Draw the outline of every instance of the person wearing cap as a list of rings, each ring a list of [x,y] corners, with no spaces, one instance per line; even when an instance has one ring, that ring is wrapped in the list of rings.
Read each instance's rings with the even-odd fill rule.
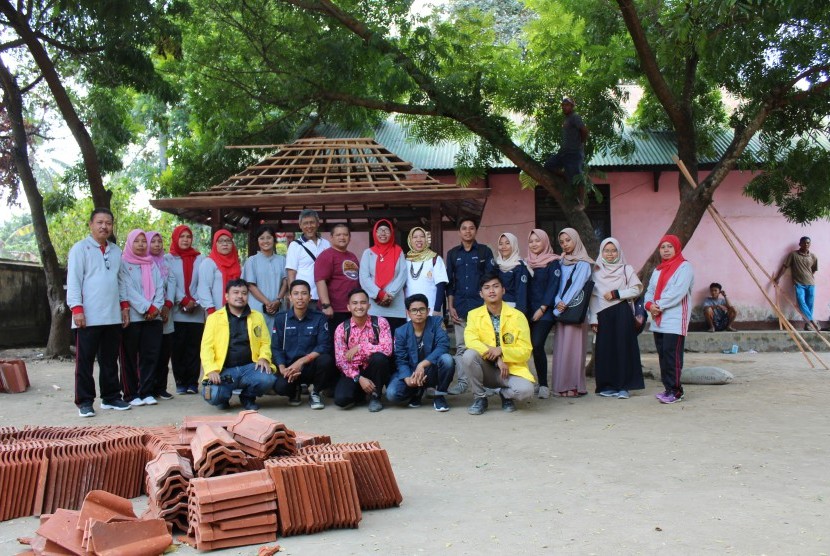
[[[818,331],[818,324],[814,319],[813,314],[815,283],[814,275],[818,269],[818,263],[816,255],[810,252],[811,239],[805,236],[800,238],[799,249],[789,253],[782,266],[773,278],[773,282],[777,285],[781,276],[790,268],[799,308],[805,319],[804,330],[809,330],[814,326]]]
[[[581,118],[575,111],[575,101],[569,97],[564,97],[561,102],[561,108],[564,116],[559,150],[545,161],[544,167],[551,172],[560,173],[564,172],[567,183],[571,185],[575,177],[581,174],[584,161],[584,146],[589,134],[589,130]],[[580,206],[584,201],[584,187],[579,187],[577,193]]]

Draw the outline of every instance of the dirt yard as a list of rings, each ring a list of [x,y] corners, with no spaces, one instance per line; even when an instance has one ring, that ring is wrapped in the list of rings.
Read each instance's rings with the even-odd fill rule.
[[[342,412],[328,400],[325,411],[289,407],[284,398],[264,397],[262,413],[298,430],[330,434],[334,441],[378,440],[389,453],[404,499],[401,508],[365,512],[360,528],[278,539],[284,554],[509,554],[653,554],[667,550],[669,554],[830,554],[830,371],[810,369],[801,354],[741,354],[735,355],[687,354],[686,366],[716,365],[734,373],[734,383],[721,386],[686,386],[686,401],[670,406],[661,405],[652,397],[661,385],[653,380],[628,400],[598,398],[534,400],[513,414],[503,414],[496,399],[485,416],[467,416],[470,394],[449,400],[453,410],[441,415],[427,406],[417,409],[390,407],[376,415],[361,408]],[[32,388],[22,395],[0,394],[0,425],[156,425],[180,423],[183,416],[214,413],[198,396],[186,396],[125,412],[98,410],[95,419],[80,420],[72,401],[73,363],[30,361],[28,365]],[[0,523],[0,555],[23,551],[16,538],[31,535],[38,526],[36,517]],[[216,554],[256,554],[257,546],[220,551]],[[657,368],[655,356],[643,356],[648,372]],[[177,554],[196,554],[195,549],[182,545]],[[144,510],[145,500],[135,499],[136,509]]]

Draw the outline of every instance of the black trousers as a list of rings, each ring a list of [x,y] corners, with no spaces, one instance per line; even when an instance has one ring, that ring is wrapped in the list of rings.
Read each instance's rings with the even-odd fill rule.
[[[375,393],[379,396],[381,396],[383,388],[388,382],[391,376],[392,362],[390,358],[383,354],[378,352],[371,355],[365,368],[360,371],[361,375],[373,381],[375,385]],[[346,407],[352,404],[366,403],[366,394],[362,389],[359,384],[352,379],[341,374],[335,388],[335,404],[340,407]]]
[[[277,374],[274,386],[274,390],[277,395],[293,397],[301,384],[313,384],[315,393],[319,393],[330,386],[336,375],[336,368],[333,356],[324,352],[311,362],[303,366],[299,378],[290,383],[284,376]],[[294,363],[300,357],[297,357],[288,364]]]
[[[173,335],[171,358],[174,378],[177,386],[197,386],[200,381],[200,348],[204,323],[176,322]]]
[[[97,357],[99,369],[99,382],[101,398],[104,402],[110,402],[121,398],[118,364],[118,358],[121,341],[121,324],[90,326],[76,329],[75,401],[76,407],[92,406],[96,396],[96,390],[94,376],[94,363]]]
[[[661,373],[661,378],[665,391],[678,397],[682,396],[684,392],[681,382],[685,342],[685,336],[674,334],[654,332],[654,337],[656,349],[658,354]]]
[[[132,322],[122,332],[122,387],[125,401],[130,401],[135,398],[145,398],[155,394],[155,373],[161,348],[163,324],[159,319],[154,321]]]
[[[530,323],[532,351],[539,386],[548,387],[548,356],[545,350],[545,344],[550,333],[555,323],[553,320],[541,320]]]
[[[154,373],[154,386],[152,395],[157,396],[167,390],[167,386],[169,371],[169,365],[171,357],[173,333],[162,334],[161,346],[158,359]]]

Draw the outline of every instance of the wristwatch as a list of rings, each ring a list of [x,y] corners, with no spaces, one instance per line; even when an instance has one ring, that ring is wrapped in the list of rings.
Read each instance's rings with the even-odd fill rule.
[[[327,309],[331,307],[331,304],[329,303],[321,303],[320,306],[323,309]]]

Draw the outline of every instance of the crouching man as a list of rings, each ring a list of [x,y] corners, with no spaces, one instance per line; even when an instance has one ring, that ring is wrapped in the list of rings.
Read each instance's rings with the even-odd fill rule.
[[[375,412],[382,410],[381,394],[390,377],[392,362],[392,338],[388,322],[382,317],[368,315],[370,303],[367,292],[357,287],[348,294],[348,307],[351,315],[349,319],[339,325],[335,332],[335,358],[337,367],[341,373],[335,389],[335,404],[347,410],[356,404],[368,402],[368,411]]]
[[[248,305],[248,287],[245,280],[237,279],[228,282],[225,291],[226,305],[212,314],[207,318],[202,338],[200,354],[203,370],[203,394],[206,401],[220,409],[228,409],[233,389],[241,389],[240,400],[245,410],[259,410],[255,399],[273,388],[275,380],[271,358],[271,337],[263,315],[250,309]]]
[[[445,397],[454,374],[454,359],[449,353],[449,338],[444,328],[442,318],[428,315],[428,300],[424,294],[414,294],[404,301],[410,321],[396,330],[394,347],[397,369],[388,386],[386,395],[390,402],[396,403],[407,402],[410,408],[420,407],[424,392],[427,387],[435,388],[434,410],[444,412],[450,410]]]
[[[532,353],[529,327],[526,317],[519,311],[503,302],[504,287],[497,273],[484,275],[479,284],[480,294],[486,304],[469,312],[464,337],[467,348],[461,359],[465,374],[469,377],[475,401],[467,410],[470,415],[482,415],[489,406],[484,387],[496,388],[502,400],[502,409],[510,413],[516,410],[515,402],[527,399],[533,395],[535,379],[526,365]]]
[[[327,318],[324,314],[308,309],[311,299],[310,286],[305,280],[295,280],[290,284],[289,293],[291,301],[291,309],[276,314],[273,341],[273,359],[278,368],[274,389],[277,394],[289,397],[289,405],[296,406],[301,404],[301,384],[313,384],[313,390],[309,396],[310,409],[323,409],[322,390],[330,386],[336,376],[336,368],[331,352],[331,343]]]

